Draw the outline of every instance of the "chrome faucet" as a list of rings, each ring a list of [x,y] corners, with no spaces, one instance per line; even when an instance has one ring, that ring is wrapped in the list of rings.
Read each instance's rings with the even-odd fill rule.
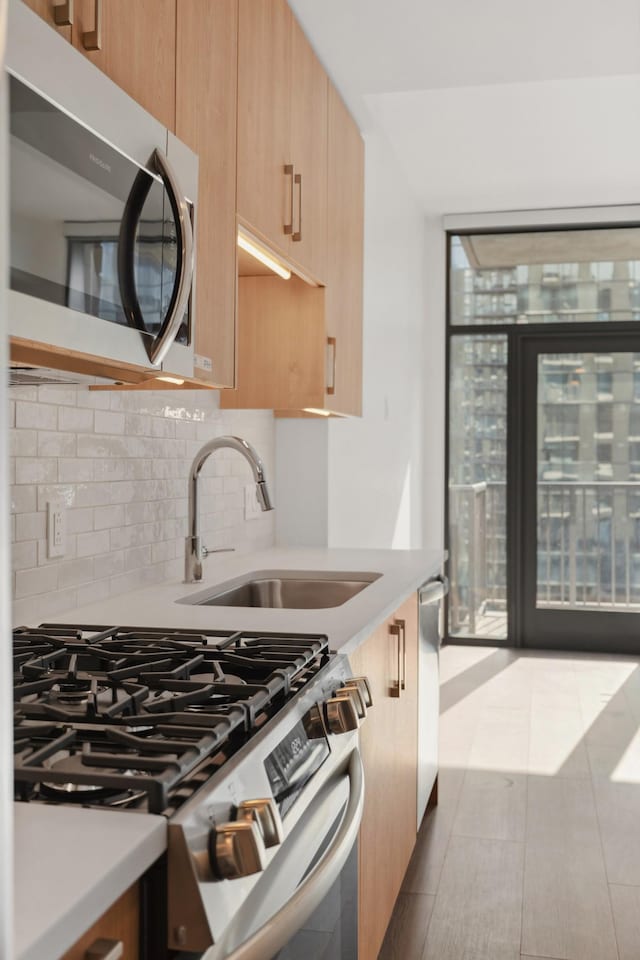
[[[189,477],[189,534],[186,538],[185,549],[185,582],[198,582],[202,580],[202,560],[211,552],[201,544],[199,512],[199,478],[203,465],[211,454],[222,448],[230,448],[236,450],[245,457],[251,467],[256,485],[257,500],[263,512],[273,509],[267,485],[263,463],[252,445],[243,439],[235,436],[221,436],[208,441],[197,453],[192,464]]]

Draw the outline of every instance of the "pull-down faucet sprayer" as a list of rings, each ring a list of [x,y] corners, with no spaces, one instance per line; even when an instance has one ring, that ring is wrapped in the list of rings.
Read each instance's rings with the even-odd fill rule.
[[[185,582],[198,582],[202,580],[202,561],[210,552],[201,544],[199,512],[199,478],[203,465],[212,453],[221,448],[231,448],[243,455],[251,467],[256,485],[256,492],[259,505],[264,512],[273,509],[267,485],[263,463],[252,445],[243,439],[235,436],[221,436],[213,439],[205,444],[197,453],[192,464],[189,477],[189,512],[188,516],[189,530],[185,545]]]

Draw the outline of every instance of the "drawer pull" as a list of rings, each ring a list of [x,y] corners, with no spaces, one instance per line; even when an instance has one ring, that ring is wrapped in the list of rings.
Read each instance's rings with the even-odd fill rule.
[[[284,224],[284,231],[285,235],[292,235],[294,231],[293,225],[294,219],[294,180],[295,182],[294,168],[293,164],[286,164],[284,167],[285,176],[290,176],[290,222]]]
[[[400,629],[402,637],[402,652],[401,661],[402,669],[400,677],[400,686],[402,690],[406,689],[406,666],[407,662],[406,643],[406,621],[403,619],[396,619],[396,623]]]
[[[327,383],[326,388],[326,394],[331,396],[335,395],[336,383],[336,366],[337,342],[335,337],[327,337],[327,362],[326,379]],[[329,351],[331,351],[331,361],[329,358]]]
[[[298,223],[298,230],[292,233],[292,240],[297,242],[302,240],[302,174],[294,174],[294,183],[298,185],[299,191]],[[293,214],[292,219],[293,221]]]
[[[58,26],[69,26],[73,25],[74,13],[74,0],[63,0],[63,3],[54,4],[53,9],[53,13],[55,24]]]
[[[101,938],[93,943],[87,950],[85,954],[85,960],[120,960],[123,956],[124,950],[123,941]]]
[[[397,639],[397,680],[392,681],[390,688],[390,696],[394,698],[400,698],[402,686],[402,654],[401,631],[400,621],[397,621],[389,627],[389,634]]]
[[[94,30],[82,32],[82,41],[84,49],[88,51],[99,51],[102,47],[102,0],[94,0]]]

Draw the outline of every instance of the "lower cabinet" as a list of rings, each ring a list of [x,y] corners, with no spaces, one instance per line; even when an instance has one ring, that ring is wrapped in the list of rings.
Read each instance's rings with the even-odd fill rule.
[[[139,883],[134,883],[59,960],[86,960],[90,958],[108,957],[110,955],[106,944],[99,944],[98,941],[112,941],[114,949],[118,943],[122,945],[122,952],[112,954],[122,957],[122,960],[139,960],[140,926],[140,902]],[[103,948],[101,953],[99,947]]]
[[[373,707],[361,729],[361,746],[365,775],[365,803],[359,841],[359,960],[376,960],[416,841],[417,799],[417,737],[418,715],[417,687],[418,669],[418,611],[417,596],[413,595],[349,657],[354,674],[368,676],[372,689]]]

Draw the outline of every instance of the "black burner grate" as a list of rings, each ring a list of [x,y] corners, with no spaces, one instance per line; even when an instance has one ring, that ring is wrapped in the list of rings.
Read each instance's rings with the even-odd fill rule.
[[[36,629],[19,628],[14,632],[15,776],[17,798],[141,807],[157,814],[188,797],[201,780],[197,768],[206,764],[207,774],[234,752],[328,661],[328,638],[318,635],[266,634],[226,631],[188,631],[45,624]]]

